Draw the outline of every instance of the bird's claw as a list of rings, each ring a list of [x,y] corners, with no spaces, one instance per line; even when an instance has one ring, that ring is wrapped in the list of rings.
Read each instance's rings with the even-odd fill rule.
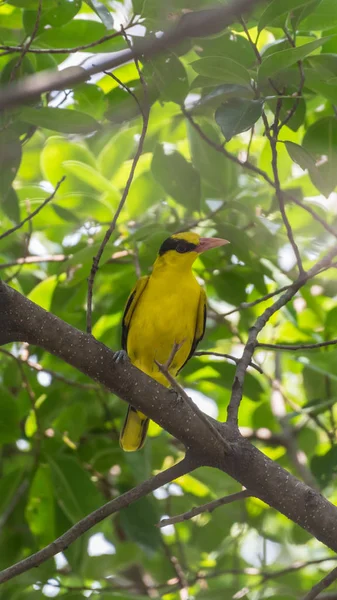
[[[113,359],[116,364],[122,363],[128,360],[128,356],[126,351],[124,350],[118,350],[120,351],[116,351],[113,356]]]

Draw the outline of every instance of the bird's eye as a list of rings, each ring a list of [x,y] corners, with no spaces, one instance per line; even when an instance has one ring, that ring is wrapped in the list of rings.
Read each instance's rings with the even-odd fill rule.
[[[176,247],[176,251],[180,253],[185,253],[189,251],[190,249],[189,244],[185,241],[179,241]]]

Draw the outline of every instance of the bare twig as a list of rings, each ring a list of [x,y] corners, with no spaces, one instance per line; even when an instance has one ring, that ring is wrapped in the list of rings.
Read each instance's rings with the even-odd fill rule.
[[[32,222],[30,219],[28,222],[28,232],[25,237],[24,244],[24,249],[23,251],[24,255],[22,259],[22,263],[20,264],[15,272],[4,281],[8,283],[18,276],[20,273],[26,261],[29,250],[29,247],[33,231]],[[30,209],[29,211],[30,205],[30,204],[28,200],[26,200],[27,212],[29,216]]]
[[[118,37],[122,35],[122,31],[119,31],[106,35],[93,42],[92,42],[75,47],[71,48],[35,48],[29,47],[27,51],[28,53],[39,54],[69,54],[79,52],[94,47],[112,39]],[[4,50],[8,52],[5,53],[20,52],[23,48],[19,46],[9,45],[0,45],[0,50]],[[123,28],[126,30],[133,26],[138,24],[132,21]]]
[[[22,265],[47,262],[62,262],[67,261],[69,257],[60,253],[59,255],[34,256],[21,257],[13,261],[6,263],[0,263],[0,269],[5,269],[19,265]]]
[[[11,73],[10,82],[12,82],[15,78],[16,74],[20,67],[23,61],[25,56],[29,50],[37,34],[40,22],[41,13],[42,9],[42,0],[38,0],[38,6],[37,10],[35,23],[31,34],[27,43],[26,44],[22,44],[20,56]]]
[[[265,132],[269,142],[272,154],[272,161],[271,161],[274,179],[274,184],[276,196],[278,201],[282,219],[286,229],[288,238],[293,250],[296,260],[300,276],[304,274],[304,271],[300,254],[298,247],[295,241],[292,229],[286,213],[285,206],[284,195],[281,189],[278,170],[278,157],[277,146],[278,124],[279,116],[282,104],[282,99],[278,98],[275,114],[275,119],[272,128],[270,127],[264,111],[261,112],[265,127]]]
[[[121,87],[131,96],[132,96],[136,103],[139,109],[141,115],[144,116],[143,112],[143,108],[137,96],[129,86],[128,86],[124,83],[112,72],[104,71],[105,74],[111,78]]]
[[[269,307],[259,316],[249,333],[248,340],[244,349],[243,354],[237,366],[236,372],[232,388],[231,400],[229,404],[227,413],[228,417],[228,423],[232,424],[237,426],[238,418],[238,411],[242,397],[245,374],[253,355],[257,342],[257,336],[273,314],[285,305],[307,281],[314,277],[319,272],[331,264],[333,259],[337,253],[337,244],[332,249],[305,274],[299,277],[274,304]]]
[[[30,368],[36,371],[40,372],[44,372],[50,374],[54,378],[59,380],[69,385],[83,389],[96,390],[100,389],[98,384],[90,383],[84,383],[73,380],[66,377],[61,374],[50,369],[44,368],[41,364],[34,362],[30,360],[25,360],[12,354],[12,353],[7,350],[0,348],[0,353],[2,353],[13,359],[22,365],[26,364]]]
[[[165,484],[195,469],[198,465],[186,456],[181,462],[158,474],[145,481],[127,492],[105,504],[88,515],[79,521],[61,536],[41,550],[6,569],[0,572],[0,583],[10,580],[18,575],[38,566],[58,553],[66,549],[77,539],[87,531],[107,517],[112,515]]]
[[[92,302],[94,281],[99,265],[99,263],[105,248],[111,237],[116,227],[117,221],[126,201],[132,183],[136,168],[142,152],[147,130],[149,118],[149,109],[147,84],[139,67],[137,59],[135,59],[135,63],[143,89],[143,105],[141,111],[143,123],[137,149],[133,160],[128,178],[119,204],[114,216],[97,253],[94,257],[88,281],[87,308],[87,332],[91,334],[92,328]],[[140,105],[138,98],[137,100],[138,107]],[[133,92],[130,91],[133,98],[134,96]],[[128,42],[124,29],[123,31]]]
[[[174,344],[168,360],[165,365],[161,364],[155,360],[155,362],[163,375],[164,375],[171,386],[184,401],[191,407],[194,412],[205,425],[211,431],[212,435],[218,439],[224,447],[224,451],[229,451],[229,444],[223,437],[220,433],[213,425],[206,416],[191,399],[168,370],[176,353],[181,345]]]
[[[236,156],[225,149],[222,145],[215,142],[206,135],[198,124],[194,120],[191,114],[185,109],[185,108],[181,108],[183,113],[190,123],[199,134],[202,139],[211,147],[239,166],[252,172],[261,177],[272,187],[276,190],[276,185],[266,172],[256,166],[248,160],[242,161]],[[295,204],[310,214],[316,221],[322,225],[322,227],[332,235],[337,238],[337,232],[312,208],[308,205],[304,204],[294,196],[287,191],[283,190],[282,191],[283,196],[287,198]]]
[[[210,513],[217,508],[233,502],[239,500],[251,497],[252,494],[247,490],[242,490],[242,491],[226,496],[210,502],[198,507],[195,507],[189,511],[172,517],[162,519],[158,525],[161,528],[170,525],[189,520],[198,515],[206,512]]]
[[[274,291],[269,293],[262,297],[250,302],[244,302],[242,303],[237,307],[227,312],[222,315],[224,318],[230,315],[240,311],[244,309],[251,308],[285,291],[289,288],[291,284],[282,287]]]
[[[283,126],[284,126],[288,123],[295,113],[299,105],[300,100],[302,96],[305,80],[305,75],[302,61],[298,61],[297,65],[298,65],[300,76],[300,81],[297,93],[292,107],[284,119],[278,127],[279,133]],[[291,46],[295,48],[295,43],[286,27],[282,28]]]
[[[332,571],[325,576],[319,583],[312,587],[312,589],[304,596],[302,600],[313,600],[317,597],[319,593],[331,585],[337,578],[337,567],[335,567]]]
[[[228,354],[215,352],[211,351],[196,351],[193,356],[214,356],[219,357],[226,358],[232,361],[237,365],[240,359],[238,358]],[[259,372],[260,374],[264,374],[264,373],[261,367],[251,361],[249,366],[250,366]]]
[[[290,351],[294,351],[312,349],[331,346],[337,344],[337,339],[335,339],[330,341],[307,344],[306,343],[302,344],[273,344],[263,343],[257,342],[256,347],[266,348],[277,351],[279,350]]]
[[[251,171],[260,176],[270,185],[274,187],[274,183],[267,173],[254,165],[248,161],[242,161],[237,157],[233,154],[226,150],[222,144],[219,144],[210,139],[203,131],[199,125],[194,120],[191,114],[182,106],[181,108],[182,112],[191,125],[198,133],[201,138],[210,146],[230,160],[243,168]]]
[[[57,183],[53,192],[53,193],[44,200],[39,207],[32,212],[23,220],[17,225],[14,227],[8,230],[0,236],[0,240],[4,239],[7,236],[21,228],[25,223],[31,219],[43,209],[55,196],[61,184],[62,184],[66,177],[64,175],[58,183]]]

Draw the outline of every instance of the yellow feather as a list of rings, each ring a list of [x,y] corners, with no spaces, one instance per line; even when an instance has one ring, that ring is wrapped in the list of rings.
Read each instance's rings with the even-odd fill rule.
[[[192,265],[198,255],[194,251],[183,254],[173,251],[169,251],[156,259],[150,277],[139,280],[129,300],[124,318],[124,325],[127,329],[126,348],[129,358],[134,365],[163,385],[168,386],[166,378],[159,370],[156,361],[164,365],[170,356],[174,344],[181,344],[169,369],[173,377],[182,368],[196,344],[203,335],[206,299],[205,294],[192,273]],[[143,431],[148,422],[144,426],[144,415],[133,410],[129,412],[119,441],[123,449],[130,451],[139,449],[144,441]],[[173,236],[198,245],[199,236],[190,232]],[[135,419],[138,413],[138,425]]]

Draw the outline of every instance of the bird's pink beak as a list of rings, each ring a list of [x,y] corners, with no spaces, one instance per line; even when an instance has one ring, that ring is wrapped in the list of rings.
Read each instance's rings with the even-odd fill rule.
[[[224,239],[218,238],[200,238],[199,243],[195,251],[198,253],[202,253],[213,248],[222,246],[226,244],[231,243],[229,241]]]

